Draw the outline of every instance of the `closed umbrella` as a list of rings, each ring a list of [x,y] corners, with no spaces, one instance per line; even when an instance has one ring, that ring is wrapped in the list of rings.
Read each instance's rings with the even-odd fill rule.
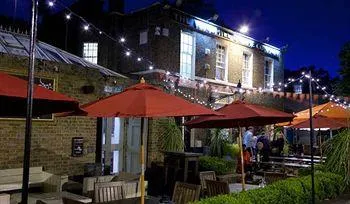
[[[144,124],[144,118],[157,117],[189,116],[208,115],[221,115],[221,114],[206,108],[200,105],[191,103],[186,100],[176,96],[168,94],[156,87],[148,84],[142,79],[140,83],[130,87],[120,93],[115,94],[105,98],[82,106],[82,110],[86,112],[83,115],[94,117],[141,117],[141,203],[144,204],[144,172],[145,170],[144,163],[143,128]],[[78,115],[81,115],[81,111]]]
[[[27,81],[11,75],[1,72],[0,73],[0,117],[22,117],[26,115],[27,91]],[[79,110],[79,104],[77,100],[68,97],[64,95],[37,85],[34,86],[33,105],[33,116],[38,116],[53,113],[68,111]]]
[[[242,171],[242,191],[245,187],[244,174],[243,150],[242,143],[242,127],[247,126],[259,126],[289,121],[293,119],[294,115],[283,112],[273,109],[269,108],[259,105],[246,103],[241,101],[237,101],[230,104],[226,105],[216,111],[225,115],[221,116],[207,116],[199,117],[188,122],[184,125],[190,128],[229,128],[238,127],[240,131],[239,137]]]

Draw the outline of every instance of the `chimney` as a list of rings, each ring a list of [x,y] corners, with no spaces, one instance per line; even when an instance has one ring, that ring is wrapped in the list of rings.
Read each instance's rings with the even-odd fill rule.
[[[109,11],[112,12],[124,13],[124,0],[109,0]]]

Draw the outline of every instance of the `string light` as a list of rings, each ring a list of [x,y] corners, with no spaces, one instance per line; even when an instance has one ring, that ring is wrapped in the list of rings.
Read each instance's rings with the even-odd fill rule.
[[[68,14],[65,16],[67,20],[69,20],[73,17],[71,16],[75,16],[79,19],[85,24],[87,24],[82,27],[86,31],[90,30],[90,26],[98,33],[105,36],[111,40],[117,42],[119,42],[123,48],[127,50],[125,54],[127,55],[125,56],[130,56],[131,52],[136,53],[135,51],[129,48],[125,45],[126,40],[124,37],[120,37],[118,41],[117,39],[113,37],[104,32],[92,24],[89,24],[84,18],[73,12],[73,11],[58,0],[54,0],[53,2],[52,0],[48,2],[48,7],[53,7],[56,3],[61,6],[68,11]],[[305,71],[302,71],[302,76],[296,79],[292,78],[288,78],[288,82],[284,83],[280,82],[277,84],[280,86],[275,88],[279,91],[281,91],[283,87],[287,88],[289,84],[294,83],[292,82],[298,81],[302,83],[304,77],[309,78],[312,76],[305,74]],[[317,84],[318,89],[321,87],[324,92],[324,97],[328,98],[329,96],[329,100],[330,100],[334,99],[334,95],[327,94],[326,87],[322,87],[318,83],[321,80],[317,78],[311,78],[312,81]],[[148,69],[153,70],[154,68],[153,63],[149,60],[144,58],[138,57],[137,60],[138,62],[143,61],[149,65]],[[245,92],[247,93],[251,92],[247,89],[245,91],[242,87],[238,90],[241,94]],[[180,76],[180,78],[187,80],[196,81],[194,80],[186,77]],[[206,104],[211,107],[214,107],[209,103],[203,102],[199,102],[202,104]],[[343,97],[340,98],[343,98],[341,103],[347,104],[347,103]],[[258,90],[260,93],[264,91],[263,90],[260,86]],[[272,86],[268,85],[272,88],[274,88],[275,83],[271,83]],[[171,74],[168,70],[166,73],[167,76],[171,75]],[[208,82],[206,80],[202,80],[203,84],[205,84]],[[179,76],[178,73],[174,73],[174,76]],[[182,94],[181,89],[177,92]],[[214,89],[214,93],[215,92],[219,91],[216,89]],[[338,103],[341,99],[337,98]],[[193,98],[194,97],[189,95],[188,97],[189,97]],[[227,85],[225,88],[229,88]],[[173,84],[170,86],[174,86]],[[187,97],[184,95],[183,93],[184,97]],[[173,80],[172,83],[174,83]],[[344,107],[343,104],[342,107]],[[350,108],[350,103],[349,106]]]
[[[54,6],[54,2],[53,1],[49,1],[48,4],[49,7],[53,7]]]

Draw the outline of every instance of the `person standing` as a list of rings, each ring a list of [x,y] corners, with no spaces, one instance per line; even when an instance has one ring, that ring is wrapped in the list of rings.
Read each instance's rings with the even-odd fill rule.
[[[252,126],[248,127],[248,130],[244,133],[243,138],[243,145],[245,145],[246,149],[250,152],[251,156],[253,152],[252,151],[252,146],[254,142],[253,141],[253,134],[254,128]]]
[[[283,151],[285,143],[284,134],[283,135],[282,131],[281,131],[277,132],[277,134],[278,139],[276,141],[276,146],[278,149],[278,154],[281,155]]]

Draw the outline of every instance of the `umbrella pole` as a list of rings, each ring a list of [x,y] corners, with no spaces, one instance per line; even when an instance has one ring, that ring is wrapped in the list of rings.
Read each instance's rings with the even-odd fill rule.
[[[33,86],[34,82],[35,50],[35,45],[37,30],[38,6],[38,0],[32,0],[32,12],[30,42],[30,56],[28,70],[28,74],[27,97],[27,111],[26,116],[25,139],[24,150],[23,169],[22,192],[21,204],[27,204],[28,200],[29,177],[30,157],[31,142],[32,126],[32,120],[33,98]]]
[[[314,141],[314,135],[313,122],[312,118],[313,116],[312,111],[313,113],[312,106],[313,102],[312,83],[312,73],[310,69],[309,74],[309,112],[310,130],[310,140],[311,166],[311,198],[312,204],[315,204],[315,193],[314,174],[314,153],[313,149]]]
[[[141,204],[144,204],[145,191],[144,178],[145,169],[144,158],[144,126],[144,119],[142,116],[141,121],[141,153],[141,159],[140,157],[141,165],[141,174],[140,178],[141,182],[140,181],[141,189]]]
[[[242,184],[242,191],[246,190],[245,189],[245,180],[244,165],[243,150],[242,132],[242,128],[240,126],[239,129],[239,139],[240,147],[241,163],[241,174],[242,178],[241,176],[242,182],[241,180]]]

